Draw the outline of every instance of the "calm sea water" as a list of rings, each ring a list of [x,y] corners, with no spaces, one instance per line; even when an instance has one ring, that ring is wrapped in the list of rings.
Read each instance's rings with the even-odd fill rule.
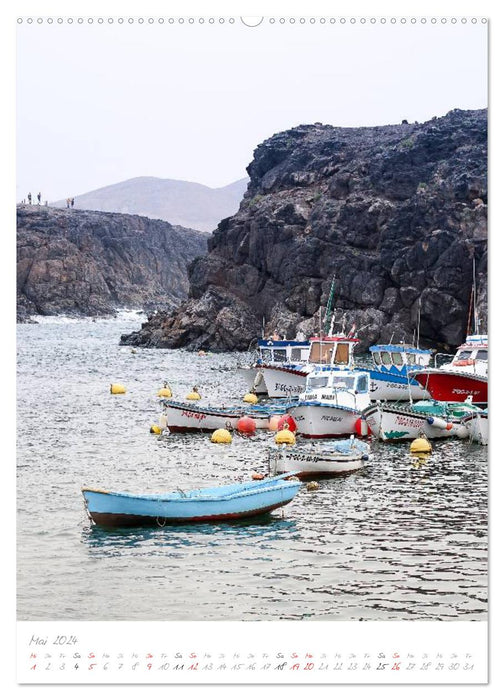
[[[410,456],[407,445],[384,445],[373,441],[370,461],[364,470],[344,478],[322,481],[319,491],[303,490],[281,513],[264,522],[241,525],[220,524],[111,530],[90,525],[84,511],[81,487],[153,492],[247,480],[255,470],[266,470],[266,448],[273,438],[265,432],[252,439],[234,438],[232,445],[212,445],[208,435],[156,437],[148,429],[160,416],[156,393],[166,379],[181,400],[196,383],[205,403],[238,404],[248,387],[234,370],[246,358],[239,354],[198,356],[184,351],[135,350],[117,345],[120,335],[140,327],[138,320],[51,322],[18,326],[18,557],[18,620],[482,620],[487,616],[487,448],[461,441],[438,441],[426,462]],[[117,381],[128,387],[126,395],[111,396],[108,386]]]

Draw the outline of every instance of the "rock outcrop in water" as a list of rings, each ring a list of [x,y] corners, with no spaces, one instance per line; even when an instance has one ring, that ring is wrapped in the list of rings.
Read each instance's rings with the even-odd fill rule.
[[[188,294],[187,263],[206,251],[208,236],[200,232],[172,225],[166,222],[137,216],[34,206],[17,206],[17,304],[19,321],[27,320],[31,315],[108,315],[123,307],[148,310],[159,309],[174,309]]]
[[[317,330],[320,310],[326,305],[333,276],[335,280],[336,330],[347,329],[355,323],[364,348],[375,342],[412,340],[420,316],[420,340],[427,345],[452,348],[463,340],[466,332],[475,258],[479,309],[482,325],[486,327],[487,267],[487,111],[454,111],[424,123],[362,128],[340,128],[319,124],[299,126],[268,139],[255,150],[253,161],[247,169],[251,181],[237,214],[222,221],[209,241],[209,253],[190,264],[190,298],[173,314],[156,313],[139,331],[123,338],[122,343],[221,350],[246,349],[252,339],[261,334],[263,320],[268,334],[275,328],[288,337]]]

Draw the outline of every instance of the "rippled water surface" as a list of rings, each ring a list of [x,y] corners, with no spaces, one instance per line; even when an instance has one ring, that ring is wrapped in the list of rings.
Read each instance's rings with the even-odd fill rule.
[[[347,477],[321,481],[319,491],[302,490],[290,505],[273,517],[243,525],[214,524],[109,530],[90,525],[83,508],[81,486],[143,492],[154,492],[248,480],[253,470],[266,471],[266,447],[273,439],[266,431],[252,439],[234,438],[232,445],[212,445],[208,435],[157,437],[148,431],[160,416],[156,394],[165,378],[181,400],[196,383],[205,403],[238,404],[248,387],[234,371],[245,355],[233,354],[199,356],[185,351],[135,350],[117,345],[121,334],[139,328],[138,320],[18,325],[18,620],[250,620],[315,619],[320,620],[487,619],[487,449],[464,441],[437,441],[432,456],[423,462],[409,455],[408,446],[373,443],[367,468]],[[108,393],[110,382],[124,383],[128,393],[115,396]]]

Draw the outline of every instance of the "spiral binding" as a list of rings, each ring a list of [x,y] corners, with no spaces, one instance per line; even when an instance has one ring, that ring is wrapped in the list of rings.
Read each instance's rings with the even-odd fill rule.
[[[489,20],[485,17],[343,17],[73,17],[17,17],[17,24],[27,24],[92,25],[96,24],[101,25],[123,24],[130,25],[152,25],[156,24],[179,25],[187,24],[192,25],[198,24],[215,25],[236,24],[251,27],[257,27],[264,23],[286,25],[342,24],[359,25],[441,24],[441,25],[452,24],[486,24]]]

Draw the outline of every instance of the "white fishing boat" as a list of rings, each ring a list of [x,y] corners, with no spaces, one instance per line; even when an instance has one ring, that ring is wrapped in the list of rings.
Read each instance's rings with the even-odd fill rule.
[[[394,401],[415,401],[430,398],[430,394],[421,384],[408,374],[410,371],[425,369],[429,364],[432,354],[430,350],[416,348],[412,345],[398,344],[384,344],[370,347],[372,363],[372,368],[358,367],[369,372],[370,376],[370,394],[373,401],[379,400]]]
[[[306,379],[311,372],[320,367],[326,367],[347,368],[352,366],[354,347],[359,342],[358,338],[342,336],[323,335],[310,338],[305,360],[295,363],[291,362],[275,366],[264,364],[262,372],[269,396],[273,398],[292,397],[298,396],[306,390]]]
[[[169,399],[162,399],[160,402],[163,407],[164,421],[170,432],[208,432],[220,429],[235,429],[239,419],[247,415],[254,419],[256,429],[268,429],[269,420],[272,415],[281,415],[285,413],[286,405],[250,405],[246,407],[222,407],[202,406],[191,403],[180,402]]]
[[[282,383],[276,386],[274,381],[271,385],[271,394],[265,380],[265,370],[273,371],[282,366],[294,368],[307,362],[310,345],[309,341],[271,339],[258,339],[257,344],[257,357],[254,363],[248,367],[240,367],[237,372],[246,380],[248,385],[257,394],[266,394],[273,398],[287,397],[293,393],[281,378]],[[304,388],[304,377],[301,386]]]
[[[297,432],[303,437],[315,439],[328,438],[362,433],[361,427],[362,423],[361,416],[364,409],[370,404],[369,385],[369,373],[362,371],[355,371],[328,367],[315,370],[307,377],[306,390],[301,394],[297,403],[291,405],[287,411],[295,420],[297,427]]]
[[[425,400],[410,404],[402,404],[377,402],[364,409],[363,414],[368,427],[374,436],[384,441],[412,440],[422,435],[430,439],[454,437],[464,438],[468,436],[468,429],[461,423],[462,418],[476,410],[470,403],[450,403]]]
[[[369,459],[369,445],[356,439],[353,435],[350,439],[337,440],[316,445],[312,444],[289,447],[285,445],[270,447],[268,455],[270,473],[273,475],[291,472],[295,472],[300,479],[319,477],[330,477],[344,475],[363,468]]]
[[[469,435],[469,439],[474,442],[477,442],[483,445],[488,445],[489,435],[489,428],[488,411],[484,409],[483,411],[471,413],[461,419],[461,424],[467,428]]]

